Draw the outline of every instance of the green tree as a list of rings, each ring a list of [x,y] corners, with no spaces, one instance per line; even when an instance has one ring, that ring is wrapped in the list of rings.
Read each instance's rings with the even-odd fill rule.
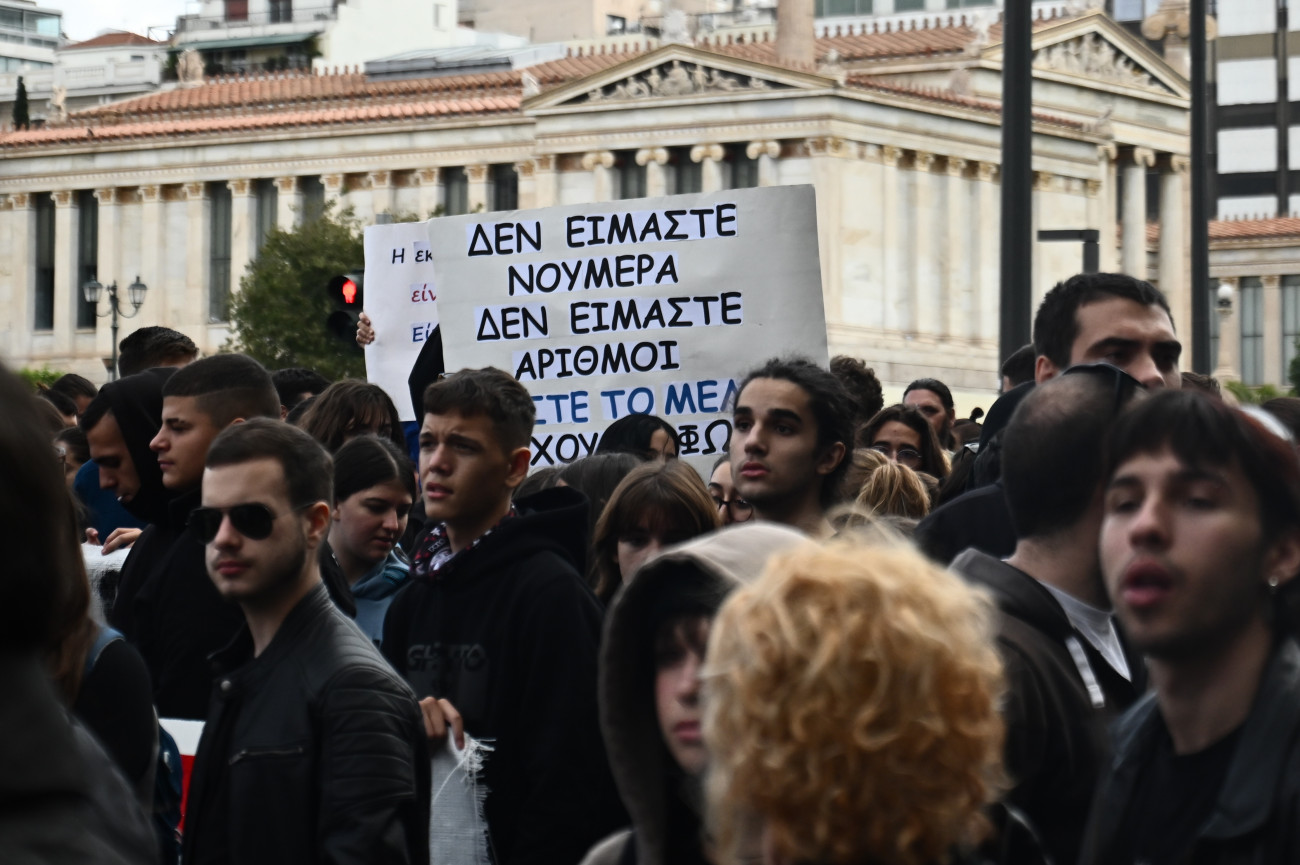
[[[55,381],[62,377],[63,373],[43,366],[39,369],[24,367],[17,370],[17,374],[31,386],[33,390],[37,390],[42,385],[47,387],[53,385]]]
[[[362,229],[349,208],[335,215],[330,201],[319,218],[305,221],[292,231],[271,230],[260,253],[240,281],[240,290],[231,303],[230,320],[233,332],[226,348],[247,353],[271,370],[292,366],[310,367],[328,378],[361,377],[364,373],[363,353],[353,342],[342,340],[327,329],[326,320],[334,308],[326,290],[331,277],[361,270],[364,264]]]
[[[1300,338],[1295,341],[1296,355],[1292,359],[1288,372],[1288,378],[1292,386],[1292,393],[1300,396]]]
[[[23,76],[18,76],[17,91],[12,111],[12,117],[15,129],[30,129],[29,100],[27,91]]]
[[[1241,404],[1261,404],[1275,398],[1283,395],[1279,389],[1272,385],[1266,384],[1252,387],[1239,381],[1231,380],[1222,383],[1224,387],[1234,395]]]

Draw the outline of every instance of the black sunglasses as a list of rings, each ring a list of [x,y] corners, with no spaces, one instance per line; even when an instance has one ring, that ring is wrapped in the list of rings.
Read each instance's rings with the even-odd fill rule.
[[[234,529],[250,540],[264,540],[272,533],[274,522],[279,517],[266,506],[259,503],[249,503],[232,506],[228,508],[198,507],[191,511],[187,523],[187,528],[199,542],[206,545],[214,540],[226,515],[228,515]],[[311,505],[303,505],[293,509],[293,513],[300,511]]]
[[[1114,389],[1114,401],[1112,413],[1117,415],[1120,410],[1132,397],[1135,392],[1148,390],[1145,385],[1120,368],[1109,363],[1099,362],[1093,363],[1079,364],[1069,367],[1064,371],[1063,375],[1091,375],[1113,383]]]

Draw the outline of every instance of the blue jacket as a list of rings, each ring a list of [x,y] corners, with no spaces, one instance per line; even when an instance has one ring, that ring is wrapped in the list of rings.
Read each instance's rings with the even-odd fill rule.
[[[381,641],[385,615],[394,595],[406,583],[409,573],[409,565],[394,548],[388,556],[363,576],[352,588],[357,610],[354,622],[378,645]]]

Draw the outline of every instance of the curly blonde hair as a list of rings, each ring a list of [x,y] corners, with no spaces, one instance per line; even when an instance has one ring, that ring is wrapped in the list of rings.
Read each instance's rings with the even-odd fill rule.
[[[707,784],[708,816],[725,861],[735,861],[753,819],[763,821],[776,852],[789,861],[834,864],[868,861],[885,865],[923,865],[945,861],[953,849],[976,845],[989,830],[981,811],[1006,786],[1002,766],[1004,727],[998,711],[1005,681],[993,639],[992,608],[985,596],[905,546],[868,546],[847,540],[809,546],[772,558],[760,580],[732,594],[713,623],[705,673],[704,733],[711,755]]]

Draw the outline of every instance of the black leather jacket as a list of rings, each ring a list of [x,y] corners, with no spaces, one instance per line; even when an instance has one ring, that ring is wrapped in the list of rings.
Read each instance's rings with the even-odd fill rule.
[[[188,863],[215,860],[243,865],[309,863],[428,863],[429,765],[423,720],[412,692],[381,657],[370,640],[332,604],[323,586],[317,586],[292,610],[260,657],[252,658],[252,642],[247,630],[213,657],[216,675],[210,711],[195,761],[186,818],[183,860]]]
[[[1212,813],[1195,838],[1187,865],[1271,865],[1300,862],[1300,648],[1292,638],[1282,639],[1271,658]],[[1138,704],[1116,725],[1115,758],[1102,785],[1092,814],[1080,862],[1086,865],[1113,865],[1116,861],[1111,850],[1133,793],[1143,762],[1162,723],[1153,694]]]

